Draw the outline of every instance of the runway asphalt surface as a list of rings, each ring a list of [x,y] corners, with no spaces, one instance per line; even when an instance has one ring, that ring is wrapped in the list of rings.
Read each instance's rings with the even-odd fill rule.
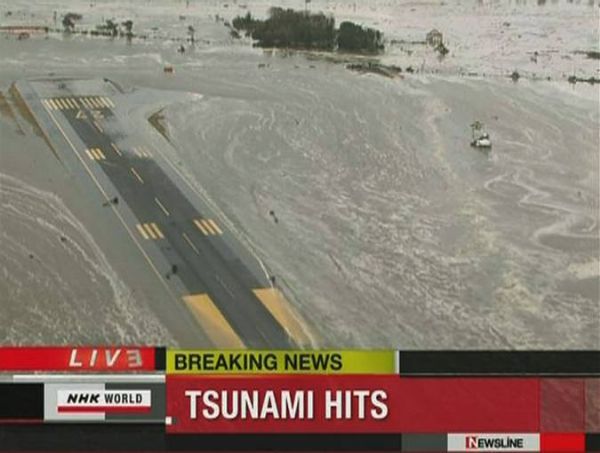
[[[244,247],[210,209],[199,210],[197,205],[181,187],[182,180],[173,181],[173,172],[166,172],[158,150],[124,129],[114,108],[121,98],[104,89],[106,82],[99,81],[95,93],[83,93],[67,82],[49,81],[26,83],[20,88],[30,109],[58,153],[74,153],[80,163],[79,170],[88,174],[105,198],[104,205],[117,216],[141,252],[140,266],[147,266],[189,311],[190,315],[216,347],[237,348],[287,348],[301,345],[303,341],[302,329],[281,292],[273,286],[267,275],[261,278],[246,265],[236,252]],[[41,91],[38,101],[34,98]],[[48,96],[54,92],[62,94]]]

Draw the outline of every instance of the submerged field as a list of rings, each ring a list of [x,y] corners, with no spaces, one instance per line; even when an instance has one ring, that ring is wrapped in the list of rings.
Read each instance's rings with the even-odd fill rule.
[[[224,26],[207,17],[217,11],[231,14],[218,2],[195,3],[186,14],[185,2],[153,8],[136,20],[147,29],[156,19],[165,33],[175,33],[179,14],[196,15],[202,39],[209,40],[182,55],[175,52],[179,41],[149,40],[142,43],[59,36],[33,38],[26,41],[0,38],[0,53],[10,64],[0,68],[2,92],[14,79],[52,74],[73,77],[107,77],[138,94],[131,110],[131,127],[147,127],[146,117],[161,109],[172,145],[161,149],[209,195],[251,242],[316,332],[322,346],[433,348],[596,348],[600,345],[599,268],[599,174],[597,86],[570,86],[560,78],[566,62],[555,54],[539,72],[551,75],[553,82],[512,81],[500,76],[522,58],[529,68],[529,46],[477,63],[473,51],[465,50],[465,60],[419,74],[395,79],[352,73],[341,65],[299,56],[270,56],[230,39]],[[22,137],[8,116],[0,116],[0,271],[3,285],[1,341],[177,342],[149,305],[155,283],[139,269],[129,274],[125,244],[111,243],[110,230],[97,225],[108,220],[100,207],[89,208],[85,194],[71,193],[69,179],[43,142],[29,132]],[[571,25],[598,6],[574,5],[571,9],[549,1],[539,23]],[[488,154],[469,148],[469,123],[481,119],[492,136],[493,150]],[[375,12],[366,7],[356,12],[346,3],[321,2],[323,8],[376,25]],[[500,23],[520,8],[533,18],[539,6],[493,3],[485,17],[496,16]],[[417,12],[425,17],[431,5],[378,5],[398,12],[392,21]],[[132,7],[97,1],[92,18],[119,11],[126,16]],[[495,77],[461,77],[457,67],[496,73]],[[576,36],[578,47],[593,39],[594,31]],[[591,75],[589,60],[581,60],[581,74]],[[409,64],[393,51],[383,59]],[[54,4],[37,13],[50,21]],[[161,71],[165,64],[174,64],[175,74],[167,75]],[[476,49],[467,36],[458,48]],[[72,8],[85,10],[87,3],[73,2]],[[464,4],[455,6],[462,16],[468,10]]]

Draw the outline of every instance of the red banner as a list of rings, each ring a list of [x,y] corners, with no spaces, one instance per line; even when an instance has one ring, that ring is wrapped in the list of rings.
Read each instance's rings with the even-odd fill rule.
[[[396,376],[349,375],[337,376],[255,376],[242,377],[199,377],[167,376],[167,415],[171,421],[167,432],[174,433],[196,432],[213,433],[344,433],[453,432],[537,432],[539,428],[539,378],[403,378]]]
[[[13,371],[98,371],[147,371],[155,369],[155,348],[151,347],[0,347],[0,372]]]

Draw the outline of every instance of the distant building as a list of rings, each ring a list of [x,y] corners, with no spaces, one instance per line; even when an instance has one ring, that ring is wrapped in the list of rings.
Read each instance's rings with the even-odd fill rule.
[[[432,29],[431,31],[427,33],[426,37],[426,41],[430,46],[435,47],[440,46],[438,45],[443,44],[443,37],[442,33],[438,30],[436,29]]]

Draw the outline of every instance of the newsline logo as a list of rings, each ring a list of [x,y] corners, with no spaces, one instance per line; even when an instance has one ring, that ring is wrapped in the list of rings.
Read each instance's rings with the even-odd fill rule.
[[[535,452],[539,451],[540,445],[539,434],[532,434],[528,433],[522,434],[516,434],[508,433],[504,434],[499,433],[487,434],[448,434],[448,451],[473,452]]]
[[[57,412],[62,413],[148,413],[151,409],[151,390],[58,390],[57,395]]]

